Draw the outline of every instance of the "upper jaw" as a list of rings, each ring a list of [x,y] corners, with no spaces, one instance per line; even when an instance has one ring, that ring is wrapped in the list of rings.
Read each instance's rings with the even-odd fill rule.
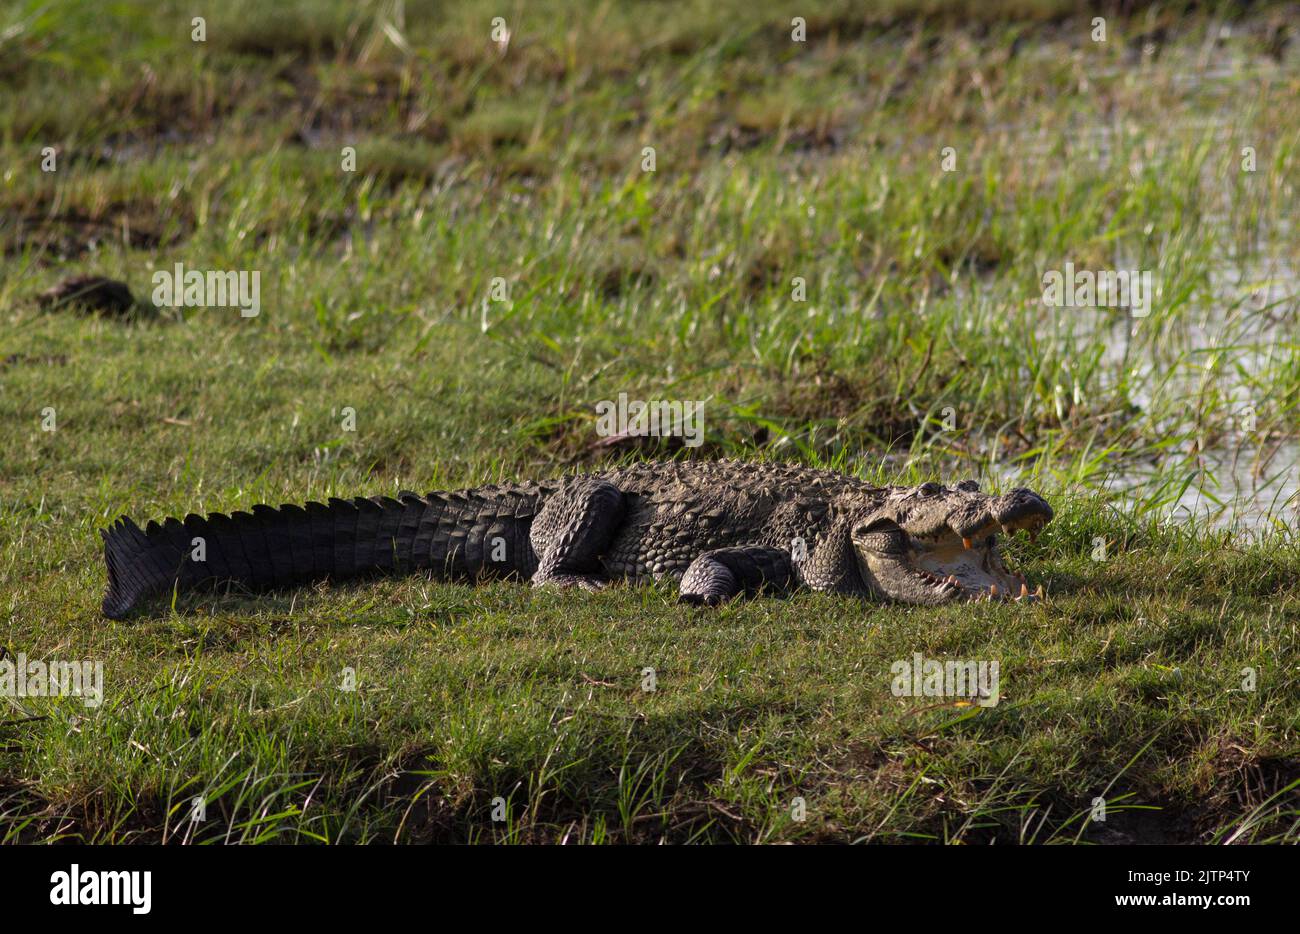
[[[969,541],[1000,530],[1009,535],[1022,528],[1034,534],[1053,518],[1054,512],[1046,501],[1031,490],[1019,488],[1000,496],[992,497],[976,493],[954,492],[947,500],[916,503],[912,509],[904,509],[896,520],[901,528],[910,535],[924,539],[948,533]]]

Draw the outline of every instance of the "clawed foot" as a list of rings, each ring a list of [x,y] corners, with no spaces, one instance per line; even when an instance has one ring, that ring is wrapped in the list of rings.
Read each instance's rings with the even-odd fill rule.
[[[608,581],[589,575],[565,574],[554,574],[544,577],[534,577],[531,584],[535,587],[552,587],[565,590],[579,588],[591,592],[598,592],[608,588]]]
[[[725,595],[714,593],[715,594],[682,593],[677,600],[679,604],[695,606],[717,607],[726,602],[729,598]]]

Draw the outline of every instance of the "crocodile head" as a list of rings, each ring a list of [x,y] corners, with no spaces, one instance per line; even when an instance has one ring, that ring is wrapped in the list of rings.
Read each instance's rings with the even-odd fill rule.
[[[998,551],[997,533],[1011,534],[1022,529],[1034,536],[1054,515],[1047,501],[1028,489],[1015,489],[1001,496],[985,496],[973,481],[966,481],[951,489],[933,483],[892,491],[883,505],[856,519],[849,532],[862,577],[868,588],[887,598],[907,603],[936,604],[958,600],[1035,598],[1024,578],[1007,570]]]

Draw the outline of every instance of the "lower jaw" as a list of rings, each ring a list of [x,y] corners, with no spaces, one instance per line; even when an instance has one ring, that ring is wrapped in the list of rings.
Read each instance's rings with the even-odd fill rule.
[[[992,600],[1031,601],[1039,599],[1043,596],[1041,585],[1036,591],[1032,591],[1024,577],[1004,570],[1000,582],[983,574],[977,575],[968,574],[965,579],[954,573],[945,574],[941,571],[933,571],[923,568],[911,568],[912,573],[922,577],[928,586],[945,589],[940,594],[944,599],[973,601]],[[1000,561],[995,554],[991,559],[1001,565]]]

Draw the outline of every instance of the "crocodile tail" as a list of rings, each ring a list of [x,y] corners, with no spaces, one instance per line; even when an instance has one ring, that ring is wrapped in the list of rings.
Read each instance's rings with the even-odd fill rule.
[[[217,513],[148,523],[143,530],[125,516],[102,532],[109,586],[101,607],[105,616],[120,620],[149,597],[228,581],[252,591],[285,587],[321,578],[342,579],[372,573],[401,573],[431,564],[427,555],[415,555],[417,533],[430,507],[428,499],[406,492],[397,499],[383,497],[350,500],[332,499],[326,504],[255,506],[251,512]]]

